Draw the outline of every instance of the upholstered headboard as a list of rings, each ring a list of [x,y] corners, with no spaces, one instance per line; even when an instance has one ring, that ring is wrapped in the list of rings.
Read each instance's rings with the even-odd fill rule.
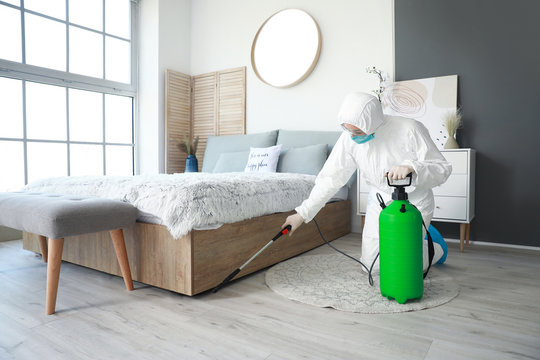
[[[341,131],[312,131],[290,130],[286,130],[280,129],[278,133],[276,144],[282,144],[284,148],[296,148],[319,144],[328,144],[328,155],[330,153],[341,134]]]
[[[337,131],[316,131],[284,130],[280,129],[264,133],[228,136],[209,136],[204,158],[202,172],[211,172],[243,171],[251,147],[267,147],[279,144],[283,145],[277,171],[302,173],[315,175],[319,172],[331,151],[341,132]]]

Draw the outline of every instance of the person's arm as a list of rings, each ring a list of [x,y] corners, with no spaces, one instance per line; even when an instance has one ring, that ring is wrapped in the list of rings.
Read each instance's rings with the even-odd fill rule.
[[[346,150],[347,146],[346,142],[349,135],[343,133],[336,143],[330,155],[316,178],[315,185],[310,194],[309,198],[304,201],[300,206],[295,209],[306,223],[312,220],[315,216],[326,203],[340,188],[346,184],[357,168],[356,163],[350,153]]]
[[[451,163],[447,161],[437,148],[430,136],[428,130],[422,123],[418,123],[418,126],[410,134],[411,147],[416,153],[416,160],[405,160],[402,165],[410,166],[414,171],[413,179],[416,186],[420,186],[426,188],[433,188],[442,184],[447,180],[452,171]]]

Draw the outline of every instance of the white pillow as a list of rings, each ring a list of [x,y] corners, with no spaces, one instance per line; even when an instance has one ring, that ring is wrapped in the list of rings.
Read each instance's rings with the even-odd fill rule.
[[[276,169],[280,154],[282,145],[278,145],[265,148],[250,148],[250,151],[247,164],[244,170],[246,172],[276,172]]]

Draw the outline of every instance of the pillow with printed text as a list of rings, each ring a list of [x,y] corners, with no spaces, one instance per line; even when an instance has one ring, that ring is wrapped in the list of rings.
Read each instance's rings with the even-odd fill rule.
[[[280,154],[282,145],[278,145],[265,148],[250,148],[250,151],[247,164],[244,170],[246,172],[276,172],[276,169]]]

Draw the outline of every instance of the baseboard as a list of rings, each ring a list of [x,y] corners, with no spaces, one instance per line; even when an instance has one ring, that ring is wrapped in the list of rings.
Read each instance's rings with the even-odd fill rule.
[[[499,243],[479,241],[474,241],[470,240],[469,243],[470,244],[482,246],[490,246],[510,248],[521,249],[527,250],[540,251],[540,247],[533,246],[517,245],[513,244]],[[446,242],[453,243],[460,243],[460,239],[455,239],[446,238],[444,239]],[[360,231],[353,226],[350,232],[357,233],[361,236],[361,229]]]
[[[488,242],[480,241],[469,241],[469,244],[477,245],[482,246],[493,246],[498,247],[513,248],[518,249],[531,250],[540,251],[540,247],[530,246],[520,245],[501,243]],[[460,239],[445,239],[446,242],[455,243],[460,243]]]

